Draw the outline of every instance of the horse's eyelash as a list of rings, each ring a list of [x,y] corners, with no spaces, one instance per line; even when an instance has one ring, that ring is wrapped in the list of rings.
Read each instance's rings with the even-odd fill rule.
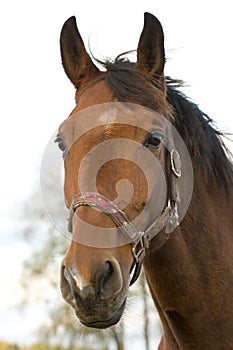
[[[64,153],[65,153],[67,148],[65,142],[63,138],[58,134],[54,142],[58,144],[59,149]]]

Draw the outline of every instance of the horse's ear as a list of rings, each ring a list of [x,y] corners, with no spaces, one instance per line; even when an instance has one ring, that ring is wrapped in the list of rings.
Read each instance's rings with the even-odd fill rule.
[[[164,36],[162,26],[158,19],[150,13],[144,13],[144,25],[139,41],[137,51],[137,62],[138,68],[148,73],[158,79],[164,81],[164,71],[165,59],[164,40]]]
[[[98,68],[94,64],[88,54],[86,50],[82,39],[77,27],[74,15],[65,22],[61,31],[60,40],[60,44],[62,63],[66,74],[71,81],[78,90],[81,84],[85,83],[98,72]]]

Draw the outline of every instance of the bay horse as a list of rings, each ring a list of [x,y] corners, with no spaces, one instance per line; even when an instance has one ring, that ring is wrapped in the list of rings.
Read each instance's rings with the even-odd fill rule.
[[[137,63],[132,63],[120,54],[116,60],[94,63],[87,52],[77,27],[75,16],[68,19],[62,28],[60,41],[62,62],[66,74],[76,89],[74,109],[66,120],[61,124],[56,141],[63,152],[65,171],[64,190],[66,205],[70,210],[69,229],[73,238],[61,265],[61,289],[64,299],[73,307],[78,318],[86,326],[96,328],[106,328],[117,323],[120,319],[126,303],[128,289],[137,279],[142,264],[151,294],[161,320],[163,331],[159,350],[189,349],[226,350],[233,349],[233,203],[232,199],[233,167],[219,131],[215,128],[210,118],[180,92],[175,81],[164,75],[165,57],[163,29],[158,19],[151,14],[145,12],[144,25],[137,48]],[[185,145],[179,147],[177,132]],[[96,68],[101,63],[104,69]],[[141,157],[138,164],[137,157]]]

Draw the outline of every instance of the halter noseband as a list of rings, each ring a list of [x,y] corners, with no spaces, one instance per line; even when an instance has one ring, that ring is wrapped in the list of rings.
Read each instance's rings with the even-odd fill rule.
[[[158,218],[144,231],[138,231],[130,221],[124,212],[118,208],[118,206],[100,194],[95,192],[87,192],[78,194],[74,197],[70,207],[70,212],[68,225],[68,229],[72,234],[72,220],[76,209],[81,206],[90,206],[98,209],[110,217],[117,227],[120,227],[130,240],[132,245],[132,252],[134,259],[134,270],[130,285],[132,285],[137,279],[140,273],[142,262],[146,254],[146,251],[149,247],[151,240],[166,226],[165,232],[168,233],[172,232],[179,224],[179,217],[177,209],[177,202],[179,199],[178,180],[181,176],[181,162],[179,152],[175,149],[170,127],[169,129],[170,159],[170,172],[169,197],[167,205]]]

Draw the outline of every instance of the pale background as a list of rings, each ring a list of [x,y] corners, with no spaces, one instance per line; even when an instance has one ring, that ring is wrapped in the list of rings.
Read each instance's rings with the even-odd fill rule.
[[[232,18],[232,5],[230,1],[145,0],[139,2],[122,0],[114,1],[44,0],[38,1],[20,0],[11,0],[0,3],[0,40],[1,52],[0,77],[1,101],[0,105],[1,131],[0,137],[1,151],[0,214],[0,264],[1,268],[0,299],[0,339],[11,341],[28,342],[38,324],[44,320],[45,312],[33,304],[27,311],[17,311],[15,306],[23,295],[18,282],[21,271],[21,262],[30,253],[30,247],[21,238],[21,209],[32,191],[39,173],[42,154],[47,142],[61,121],[69,114],[74,104],[73,100],[74,90],[63,72],[59,50],[59,34],[64,21],[72,15],[76,16],[79,29],[87,46],[89,41],[94,55],[100,58],[107,56],[113,58],[121,52],[136,48],[143,24],[143,14],[146,10],[157,16],[163,25],[167,57],[166,74],[184,80],[189,86],[184,90],[201,108],[214,119],[221,130],[233,133],[232,100],[233,61],[232,40],[233,25]]]

